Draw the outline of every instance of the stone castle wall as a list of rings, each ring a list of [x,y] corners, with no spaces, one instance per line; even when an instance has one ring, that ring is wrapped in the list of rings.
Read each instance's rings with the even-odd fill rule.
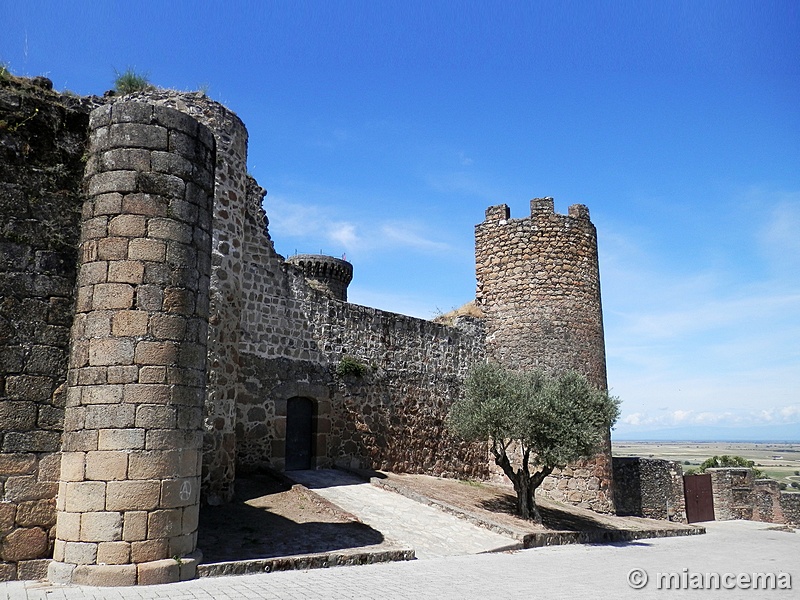
[[[155,89],[128,95],[120,100],[145,102],[179,110],[211,129],[216,141],[216,169],[214,173],[214,193],[212,235],[212,269],[211,274],[208,349],[209,364],[204,422],[203,500],[211,504],[218,504],[232,500],[235,475],[235,441],[236,403],[240,391],[239,356],[240,323],[242,303],[242,249],[247,197],[247,131],[241,120],[231,110],[199,93],[184,93],[171,90]]]
[[[52,550],[56,515],[55,506],[64,411],[66,371],[70,327],[73,320],[74,288],[77,271],[77,247],[83,198],[80,188],[84,167],[85,134],[90,112],[86,105],[50,91],[46,80],[23,81],[19,86],[0,80],[0,580],[43,578]]]
[[[512,220],[507,204],[487,208],[485,221],[475,227],[476,247],[477,303],[486,318],[486,355],[511,369],[541,369],[552,373],[574,370],[586,375],[591,383],[601,389],[607,389],[606,370],[596,232],[585,205],[572,205],[568,215],[556,215],[552,198],[532,199],[530,217]],[[604,448],[596,457],[556,470],[543,483],[541,489],[553,499],[579,504],[604,512],[614,511],[610,434]],[[495,475],[501,478],[502,472],[496,467]]]
[[[246,468],[268,465],[280,469],[284,466],[286,403],[291,397],[306,397],[315,401],[315,465],[333,465],[452,475],[486,476],[485,449],[480,445],[463,444],[448,437],[443,423],[453,399],[458,397],[467,368],[483,357],[482,337],[431,322],[350,304],[331,297],[308,283],[301,270],[283,260],[272,248],[260,203],[263,192],[255,188],[248,209],[244,251],[245,263],[243,274],[245,302],[242,313],[242,374],[244,390],[238,403],[237,446],[239,465]],[[337,365],[348,355],[366,367],[363,376],[337,375]]]
[[[20,79],[0,88],[0,368],[0,579],[42,577],[49,564],[52,580],[110,584],[168,581],[191,576],[199,504],[214,505],[231,499],[237,469],[285,468],[287,406],[294,397],[313,401],[313,466],[338,466],[485,478],[490,475],[485,444],[461,444],[448,436],[444,420],[470,366],[491,356],[507,361],[523,356],[522,367],[577,368],[598,351],[584,372],[606,385],[593,229],[585,209],[573,207],[568,217],[552,214],[552,201],[538,201],[534,225],[488,220],[477,228],[479,295],[487,320],[460,318],[453,327],[346,303],[350,263],[329,259],[335,272],[293,265],[274,251],[262,202],[265,192],[247,173],[247,131],[233,112],[201,95],[154,89],[121,98],[67,99]],[[545,482],[553,496],[605,510],[610,500],[606,465],[598,461],[570,467]],[[559,306],[524,308],[524,296],[508,291],[531,266],[557,271],[534,300]],[[518,308],[527,325],[538,322],[540,341],[507,331]],[[348,361],[358,373],[340,369]],[[188,556],[181,565],[169,556]],[[542,356],[531,362],[527,349]]]

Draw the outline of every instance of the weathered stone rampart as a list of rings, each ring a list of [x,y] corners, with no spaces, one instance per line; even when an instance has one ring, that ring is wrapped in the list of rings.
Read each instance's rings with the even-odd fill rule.
[[[69,332],[73,319],[73,294],[77,269],[77,245],[83,196],[80,188],[84,167],[83,158],[89,109],[86,104],[50,91],[47,79],[0,81],[0,580],[43,578],[51,554],[63,419]]]
[[[686,522],[686,514],[682,472],[680,462],[636,457],[613,457],[614,492],[615,506],[618,515],[627,516],[636,516],[657,519]]]
[[[238,404],[237,447],[239,464],[246,469],[266,465],[282,470],[285,463],[286,406],[291,397],[306,397],[314,401],[314,466],[333,465],[452,475],[486,476],[485,448],[456,442],[447,434],[443,423],[451,403],[461,392],[461,383],[468,367],[483,358],[482,337],[432,322],[342,302],[314,288],[297,269],[275,253],[253,203],[245,234],[244,296],[241,354],[244,390]],[[339,363],[347,356],[364,366],[361,376],[336,373]]]

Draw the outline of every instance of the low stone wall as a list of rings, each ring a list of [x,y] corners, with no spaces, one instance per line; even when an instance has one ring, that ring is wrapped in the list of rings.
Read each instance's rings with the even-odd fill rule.
[[[792,524],[796,526],[800,526],[800,493],[782,492],[780,496],[781,509],[784,517],[784,521],[788,524]]]
[[[755,479],[752,468],[718,468],[705,470],[711,474],[715,513],[717,520],[743,519],[775,523],[787,523],[796,524],[800,523],[800,494],[796,494],[780,491],[779,482],[771,479]]]
[[[711,475],[714,508],[716,520],[751,519],[753,515],[753,506],[751,495],[754,479],[752,470],[747,468],[714,468],[704,471]]]
[[[685,500],[683,492],[682,469],[680,462],[636,457],[613,457],[614,495],[617,514],[624,516],[636,516],[675,521],[686,522]]]

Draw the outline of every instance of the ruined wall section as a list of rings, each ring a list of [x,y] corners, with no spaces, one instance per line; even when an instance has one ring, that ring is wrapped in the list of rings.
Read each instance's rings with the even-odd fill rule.
[[[0,581],[12,579],[34,579],[44,577],[53,543],[57,486],[70,326],[72,322],[79,228],[83,197],[80,191],[89,110],[86,104],[53,92],[49,80],[40,77],[32,80],[10,77],[0,80]]]
[[[553,198],[538,198],[531,201],[531,215],[522,219],[511,219],[507,204],[487,208],[485,221],[475,226],[476,246],[477,304],[485,316],[487,356],[510,368],[527,370],[538,369],[553,373],[572,370],[582,373],[598,388],[607,390],[607,383],[596,231],[585,205],[571,205],[568,215],[555,214]],[[611,449],[609,434],[603,451],[591,460],[583,461],[554,472],[541,486],[542,491],[554,499],[579,504],[602,512],[613,512]]]
[[[681,463],[674,461],[634,457],[613,457],[614,492],[615,505],[617,514],[623,516],[635,516],[674,521],[686,522],[686,515]]]
[[[242,285],[244,223],[247,199],[247,129],[235,113],[201,93],[188,93],[159,89],[123,96],[120,101],[134,100],[173,108],[191,116],[213,132],[216,143],[216,163],[213,220],[212,263],[208,352],[209,363],[205,421],[203,476],[203,500],[210,504],[218,504],[232,500],[235,475],[235,437],[236,403],[240,388],[239,358],[240,324],[243,298]]]
[[[309,397],[315,402],[314,436],[316,466],[344,466],[479,477],[487,474],[485,446],[463,444],[448,437],[443,424],[451,402],[461,393],[461,384],[469,366],[483,357],[482,336],[455,328],[339,301],[311,287],[301,271],[276,254],[265,230],[266,222],[259,202],[264,192],[255,185],[246,220],[243,276],[245,300],[242,315],[241,359],[244,390],[240,397],[237,430],[239,468],[253,468],[264,465],[282,469],[285,463],[285,432],[287,400],[293,397]],[[365,367],[362,376],[336,374],[342,358],[349,357]]]
[[[210,130],[180,112],[160,106],[127,101],[99,108],[91,113],[89,157],[85,173],[86,200],[82,216],[76,312],[71,332],[68,382],[57,509],[57,536],[47,577],[53,582],[92,585],[126,585],[169,582],[194,577],[200,485],[203,404],[205,396],[214,156],[214,138]],[[188,557],[180,562],[169,557]]]

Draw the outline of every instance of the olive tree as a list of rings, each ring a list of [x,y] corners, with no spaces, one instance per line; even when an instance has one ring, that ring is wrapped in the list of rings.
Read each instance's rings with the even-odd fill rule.
[[[468,441],[487,441],[495,461],[512,483],[517,495],[517,512],[523,518],[541,522],[541,517],[535,502],[535,490],[554,469],[595,454],[603,444],[610,428],[619,417],[619,400],[592,387],[584,376],[571,371],[553,377],[540,371],[522,372],[508,370],[496,364],[486,363],[472,367],[466,379],[464,397],[453,403],[448,418],[448,428],[455,436]],[[518,460],[509,456],[511,447],[516,447],[520,454]]]

